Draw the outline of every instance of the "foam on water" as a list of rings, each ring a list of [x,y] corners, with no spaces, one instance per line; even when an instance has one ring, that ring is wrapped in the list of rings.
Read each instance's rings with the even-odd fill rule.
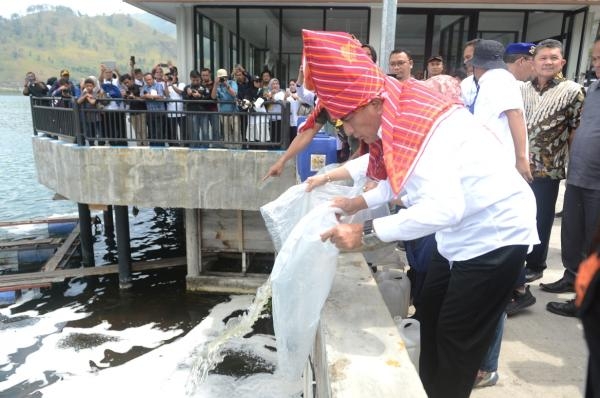
[[[120,366],[97,370],[91,370],[87,360],[100,357],[104,344],[79,353],[83,359],[78,359],[76,364],[61,369],[60,380],[40,390],[44,398],[72,396],[74,391],[85,392],[85,397],[130,396],[184,398],[189,396],[198,397],[219,397],[232,396],[238,398],[250,397],[277,398],[298,396],[301,386],[288,384],[271,373],[261,373],[243,377],[238,377],[210,374],[202,384],[190,395],[186,390],[186,384],[195,359],[194,354],[198,346],[211,341],[222,333],[225,328],[223,320],[237,310],[248,307],[252,300],[252,296],[233,296],[230,302],[216,305],[205,319],[187,334],[179,339],[136,358]],[[225,350],[244,352],[270,363],[275,366],[276,354],[265,347],[274,346],[274,337],[257,334],[248,338],[230,340],[221,347]],[[73,362],[76,354],[69,352],[60,358],[60,362]],[[55,361],[55,359],[41,356],[35,360],[42,362]],[[103,334],[107,332],[99,325],[95,331]],[[141,331],[136,329],[135,335],[139,336]],[[150,328],[142,333],[151,332]]]

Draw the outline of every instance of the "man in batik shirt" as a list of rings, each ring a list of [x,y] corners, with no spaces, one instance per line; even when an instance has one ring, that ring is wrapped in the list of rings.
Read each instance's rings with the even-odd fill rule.
[[[549,241],[555,213],[555,206],[559,190],[559,185],[566,175],[565,168],[567,160],[569,139],[578,127],[585,93],[582,86],[563,77],[561,72],[566,61],[563,57],[561,43],[555,40],[549,39],[541,42],[535,47],[533,64],[536,78],[522,86],[522,91],[529,138],[529,146],[531,170],[534,180],[531,186],[535,194],[537,207],[537,228],[541,243],[534,246],[533,251],[528,254],[526,264],[526,280],[531,282],[542,277],[545,268]],[[573,284],[562,281],[556,284],[541,284],[542,289],[551,292],[566,292],[573,291]]]

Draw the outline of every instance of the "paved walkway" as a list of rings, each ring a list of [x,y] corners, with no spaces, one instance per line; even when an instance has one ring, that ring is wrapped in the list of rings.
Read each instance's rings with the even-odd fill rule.
[[[571,318],[554,315],[545,309],[547,302],[572,298],[575,294],[553,294],[540,291],[539,282],[553,282],[562,276],[563,269],[560,256],[560,219],[555,219],[551,237],[548,266],[543,278],[531,284],[531,291],[538,301],[535,305],[509,318],[506,323],[499,364],[500,379],[496,386],[474,390],[471,396],[475,398],[518,397],[539,398],[573,398],[582,397],[587,366],[587,350],[580,321],[576,318]],[[557,205],[557,211],[562,208],[563,191],[562,187]]]

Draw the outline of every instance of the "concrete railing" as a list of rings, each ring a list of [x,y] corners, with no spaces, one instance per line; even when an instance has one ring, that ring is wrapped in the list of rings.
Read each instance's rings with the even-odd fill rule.
[[[362,255],[358,254],[342,254],[338,260],[338,267],[333,286],[323,310],[310,362],[305,371],[305,386],[304,397],[316,397],[320,398],[337,397],[377,398],[390,397],[427,398],[416,369],[410,359],[404,343]]]
[[[262,179],[270,167],[281,156],[282,150],[235,150],[174,147],[97,147],[80,146],[63,141],[38,136],[32,138],[33,151],[38,179],[46,187],[75,202],[94,204],[133,205],[140,207],[175,207],[191,209],[208,209],[257,210],[266,203],[275,199],[290,186],[296,184],[295,161],[288,162],[279,178],[270,178],[263,184]]]

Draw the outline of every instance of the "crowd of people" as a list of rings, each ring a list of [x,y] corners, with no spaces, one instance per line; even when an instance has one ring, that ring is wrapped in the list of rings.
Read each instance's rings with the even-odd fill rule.
[[[333,181],[367,176],[370,181],[357,198],[335,198],[334,205],[349,213],[386,203],[402,203],[398,213],[362,224],[339,224],[321,236],[342,249],[366,248],[374,241],[404,241],[413,276],[413,302],[421,327],[420,377],[429,397],[469,397],[472,388],[496,385],[498,378],[498,361],[505,318],[524,311],[536,302],[528,284],[543,277],[556,203],[561,181],[567,179],[562,215],[561,248],[564,275],[557,282],[540,284],[540,289],[552,293],[574,292],[580,265],[590,252],[590,263],[598,264],[599,245],[591,242],[600,221],[600,126],[594,110],[600,97],[597,81],[587,89],[561,75],[565,60],[561,42],[550,39],[535,43],[510,43],[506,48],[498,41],[477,39],[465,43],[463,54],[465,70],[446,75],[442,57],[434,56],[427,60],[427,80],[418,80],[412,75],[413,61],[410,52],[398,48],[389,55],[389,75],[375,65],[371,50],[344,33],[304,31],[305,86],[315,91],[318,103],[298,137],[312,136],[326,120],[337,120],[346,136],[361,140],[355,158],[333,170],[307,179],[307,190]],[[598,396],[598,351],[593,339],[597,339],[597,306],[588,304],[584,317],[590,352],[587,396]],[[547,303],[547,311],[572,318],[578,314],[575,299]],[[298,139],[264,177],[279,176],[286,161],[311,140]],[[597,297],[600,265],[585,273],[585,283]],[[592,65],[600,78],[600,38],[592,48]],[[328,79],[334,69],[338,80]]]
[[[267,68],[258,75],[252,75],[241,65],[235,65],[232,70],[218,69],[214,75],[209,68],[190,71],[188,84],[180,80],[177,67],[170,63],[158,64],[146,73],[135,67],[135,57],[130,58],[130,73],[121,74],[113,65],[101,64],[98,76],[88,76],[76,82],[71,79],[69,69],[60,70],[60,78],[52,78],[45,82],[38,80],[34,72],[26,73],[23,94],[38,97],[54,97],[52,105],[62,107],[72,107],[76,103],[81,111],[82,129],[90,145],[103,145],[106,141],[115,145],[124,145],[129,137],[135,139],[139,145],[164,146],[177,146],[179,141],[191,141],[191,146],[218,146],[222,142],[233,143],[233,147],[238,147],[243,143],[270,143],[281,145],[285,139],[293,140],[296,135],[298,116],[310,112],[312,105],[304,101],[295,79],[286,82],[287,88]],[[282,123],[282,117],[287,115],[285,109],[289,109],[289,121]],[[127,119],[132,130],[128,135]]]
[[[537,43],[511,43],[506,47],[497,41],[477,39],[465,43],[463,50],[464,68],[449,73],[441,56],[431,56],[426,63],[425,81],[413,77],[413,58],[409,51],[399,48],[390,53],[388,74],[376,65],[376,51],[345,33],[303,31],[305,59],[296,80],[289,80],[287,89],[268,71],[252,76],[239,64],[230,72],[220,68],[214,76],[209,69],[190,72],[190,84],[180,82],[174,65],[159,65],[146,74],[132,66],[132,73],[121,75],[103,65],[99,74],[74,85],[65,69],[56,82],[40,83],[32,72],[27,74],[23,95],[74,98],[81,108],[119,107],[118,98],[130,99],[129,110],[149,111],[130,115],[132,127],[141,143],[163,137],[175,140],[185,132],[198,142],[279,142],[282,138],[281,104],[290,102],[290,136],[295,138],[285,153],[269,170],[264,178],[279,176],[287,161],[303,150],[326,123],[334,127],[340,141],[340,161],[350,160],[337,169],[307,179],[308,189],[338,180],[368,176],[362,195],[354,198],[335,198],[334,205],[349,213],[390,202],[400,204],[398,213],[362,224],[341,224],[323,233],[321,238],[343,249],[357,249],[368,241],[404,241],[412,272],[414,315],[421,323],[420,377],[429,397],[468,397],[473,387],[493,386],[498,380],[498,360],[505,319],[537,303],[529,284],[543,277],[560,183],[566,179],[561,228],[561,255],[565,273],[557,282],[540,284],[541,289],[550,293],[585,292],[576,282],[581,264],[589,253],[600,252],[593,240],[600,218],[600,125],[596,111],[600,97],[598,81],[587,89],[561,75],[565,61],[562,43],[551,38]],[[576,300],[548,302],[547,311],[572,318],[578,314]],[[598,353],[592,344],[587,390],[598,397]],[[90,137],[102,137],[103,122],[97,115],[85,120]],[[592,46],[592,64],[600,78],[600,38]],[[598,277],[586,270],[586,287],[597,285]],[[299,114],[308,116],[297,132]],[[248,118],[239,118],[237,112],[251,110]],[[598,334],[589,328],[588,342]],[[182,109],[198,112],[182,117]]]

